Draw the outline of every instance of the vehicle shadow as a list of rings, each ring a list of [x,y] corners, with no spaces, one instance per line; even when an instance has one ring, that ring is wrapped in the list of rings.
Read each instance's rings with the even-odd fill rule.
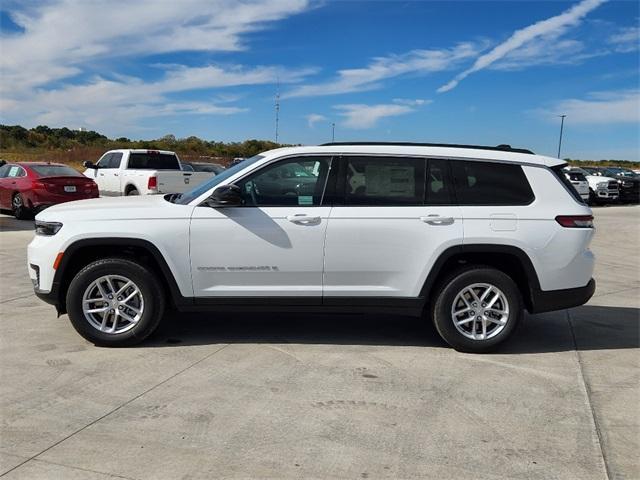
[[[11,216],[5,215],[3,210],[0,214],[0,232],[19,231],[33,231],[34,227],[34,220],[19,220]]]
[[[355,315],[272,313],[267,314],[233,313],[186,313],[169,313],[158,331],[142,345],[146,347],[164,347],[192,345],[237,343],[242,344],[320,344],[449,348],[440,338],[430,322],[408,317],[385,315]],[[639,348],[640,344],[640,309],[615,307],[584,306],[573,310],[536,315],[527,315],[523,323],[510,340],[497,350],[495,354],[523,354],[586,350]]]

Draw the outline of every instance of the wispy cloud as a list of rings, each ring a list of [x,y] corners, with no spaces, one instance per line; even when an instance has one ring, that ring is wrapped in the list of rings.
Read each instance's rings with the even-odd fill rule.
[[[314,113],[312,113],[304,117],[307,119],[308,125],[310,128],[314,128],[315,124],[319,122],[322,122],[327,121],[327,117],[323,115]]]
[[[473,65],[456,76],[449,82],[438,89],[440,93],[449,91],[456,87],[458,83],[473,73],[486,68],[510,55],[518,55],[513,53],[533,42],[548,39],[554,40],[569,28],[578,25],[585,16],[607,0],[583,0],[561,14],[538,22],[516,31],[504,42],[496,46],[487,53],[477,58]],[[564,48],[575,48],[576,44],[565,44]],[[531,50],[524,53],[525,58],[531,58]],[[549,49],[553,48],[553,42],[549,42]],[[535,54],[539,47],[532,50]]]
[[[637,51],[640,47],[640,27],[636,25],[629,27],[622,27],[608,38],[608,42],[617,52],[624,53]]]
[[[583,124],[600,125],[626,123],[634,123],[640,125],[640,90],[623,90],[619,91],[593,92],[584,99],[566,99],[558,102],[550,108],[538,109],[533,112],[540,116],[547,118],[555,118],[560,114],[565,114],[572,124]]]
[[[11,3],[7,8],[12,19],[22,30],[14,33],[2,32],[0,100],[2,120],[26,123],[72,124],[112,130],[114,124],[133,123],[140,118],[178,114],[231,114],[247,110],[211,94],[212,99],[181,101],[174,95],[180,92],[237,86],[275,83],[278,78],[281,82],[296,83],[316,70],[306,68],[286,68],[278,66],[251,66],[211,64],[191,66],[150,63],[154,74],[140,78],[122,73],[133,60],[139,65],[152,55],[180,52],[227,52],[247,49],[246,34],[268,27],[273,22],[309,9],[309,0],[182,0],[178,2],[147,0],[136,1],[114,0],[107,2],[79,2],[71,0],[52,0],[42,3]],[[107,69],[109,74],[95,75],[90,73]]]
[[[364,91],[380,88],[384,80],[410,74],[425,74],[447,70],[459,66],[461,62],[476,57],[485,45],[468,42],[463,42],[449,49],[413,50],[405,54],[374,58],[366,67],[340,70],[335,78],[325,82],[299,86],[285,93],[284,97],[304,97],[341,94]]]
[[[344,118],[342,125],[348,128],[357,129],[365,129],[374,127],[378,121],[386,117],[396,116],[411,113],[416,109],[411,106],[398,104],[377,104],[373,105],[359,104],[344,104],[334,106],[334,108],[340,111],[340,115]]]

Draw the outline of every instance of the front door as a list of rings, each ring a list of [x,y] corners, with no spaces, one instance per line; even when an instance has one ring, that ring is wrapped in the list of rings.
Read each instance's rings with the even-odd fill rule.
[[[330,216],[325,247],[324,304],[344,304],[345,297],[370,297],[371,301],[376,297],[394,297],[402,299],[418,297],[430,268],[442,251],[448,247],[461,244],[463,239],[462,213],[453,200],[451,184],[447,161],[408,157],[346,156],[341,159],[341,174],[338,180],[340,194]]]
[[[324,156],[304,156],[275,161],[234,183],[241,188],[244,206],[222,208],[196,207],[192,216],[190,237],[192,276],[195,296],[211,298],[242,297],[299,297],[301,301],[320,304],[322,296],[323,251],[326,228],[331,207],[322,204],[332,159]]]
[[[118,152],[105,154],[97,163],[98,169],[92,170],[95,172],[95,176],[93,177],[97,184],[101,195],[110,196],[117,196],[121,194],[120,183],[120,165],[122,158],[122,153]]]

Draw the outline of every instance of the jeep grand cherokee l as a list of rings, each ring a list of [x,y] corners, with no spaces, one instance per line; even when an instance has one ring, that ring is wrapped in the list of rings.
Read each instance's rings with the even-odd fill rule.
[[[37,295],[66,313],[79,334],[97,345],[122,346],[141,342],[157,328],[166,306],[184,311],[215,310],[264,310],[383,312],[420,316],[432,320],[443,339],[459,351],[486,352],[510,337],[526,310],[533,313],[568,308],[585,303],[594,293],[594,257],[589,248],[593,233],[592,214],[563,173],[564,162],[506,146],[492,147],[425,144],[333,144],[275,149],[241,162],[185,194],[98,199],[55,206],[36,216],[36,234],[28,249],[28,267]],[[285,169],[298,170],[305,187],[289,188],[291,178],[278,174]],[[286,188],[272,188],[280,180]]]

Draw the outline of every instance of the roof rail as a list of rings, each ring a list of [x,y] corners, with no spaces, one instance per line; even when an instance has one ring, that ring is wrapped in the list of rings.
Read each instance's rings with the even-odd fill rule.
[[[483,150],[502,151],[529,154],[535,154],[531,150],[518,148],[514,148],[506,144],[501,144],[497,146],[472,145],[454,144],[430,143],[398,142],[366,142],[361,141],[357,142],[333,142],[321,144],[320,146],[415,146],[438,147],[473,149]]]

